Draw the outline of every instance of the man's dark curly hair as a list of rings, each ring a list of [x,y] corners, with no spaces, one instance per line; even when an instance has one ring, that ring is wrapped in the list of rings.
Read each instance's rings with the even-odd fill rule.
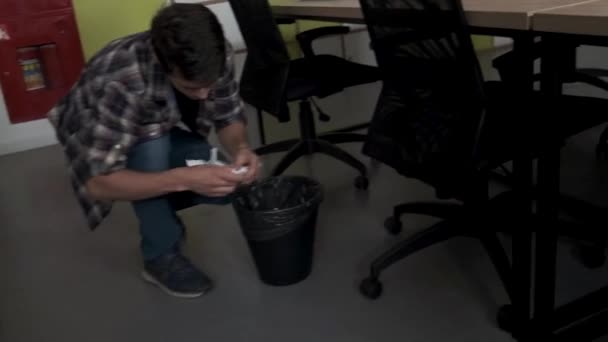
[[[166,72],[171,73],[177,71],[187,80],[207,85],[214,83],[223,73],[226,61],[226,44],[222,27],[217,18],[207,7],[199,4],[172,4],[160,10],[153,19],[151,27],[151,40],[155,53]]]

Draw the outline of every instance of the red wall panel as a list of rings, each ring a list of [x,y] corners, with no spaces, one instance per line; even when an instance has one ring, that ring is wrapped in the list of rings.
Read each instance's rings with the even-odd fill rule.
[[[17,15],[20,11],[20,5],[19,7],[20,1],[18,0],[0,0],[0,17],[6,17],[13,16]]]
[[[74,14],[70,7],[62,10],[61,7],[70,6],[70,0],[43,0],[35,1],[29,0],[22,3],[28,11],[9,18],[0,16],[0,28],[8,33],[9,39],[0,39],[0,80],[11,122],[18,123],[43,118],[50,109],[69,89],[77,80],[84,63],[84,59]]]
[[[24,11],[27,13],[36,13],[46,11],[56,10],[63,9],[67,9],[71,8],[71,0],[37,0],[35,1],[29,0],[24,2]]]

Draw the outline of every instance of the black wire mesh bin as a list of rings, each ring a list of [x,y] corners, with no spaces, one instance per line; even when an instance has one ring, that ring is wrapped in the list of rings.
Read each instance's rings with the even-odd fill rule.
[[[306,279],[312,271],[315,230],[319,207],[323,197],[323,190],[321,185],[316,181],[309,178],[297,176],[279,176],[268,178],[238,190],[235,194],[233,204],[239,220],[241,228],[246,238],[261,280],[269,285],[280,286],[292,285]]]

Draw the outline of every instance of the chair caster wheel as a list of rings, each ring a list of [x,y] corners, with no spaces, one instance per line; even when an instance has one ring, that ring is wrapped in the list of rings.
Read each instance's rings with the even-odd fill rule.
[[[363,176],[359,176],[355,179],[355,183],[354,183],[356,188],[362,190],[367,190],[369,186],[369,181],[367,177]]]
[[[513,334],[515,325],[514,318],[513,306],[509,304],[500,307],[497,313],[497,324],[500,329],[506,332]]]
[[[360,291],[362,295],[369,299],[375,300],[381,296],[383,290],[382,285],[377,278],[370,277],[363,280],[360,286]]]
[[[385,229],[391,234],[394,235],[398,235],[402,230],[402,222],[394,217],[390,217],[385,220],[384,225]]]
[[[588,269],[596,269],[601,267],[605,265],[606,259],[606,255],[604,246],[579,246],[574,248],[573,253],[578,260]]]

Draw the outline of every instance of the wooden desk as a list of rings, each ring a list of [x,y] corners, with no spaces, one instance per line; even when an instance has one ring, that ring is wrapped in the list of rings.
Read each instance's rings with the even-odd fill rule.
[[[278,16],[284,16],[325,21],[347,22],[351,23],[356,22],[363,22],[363,15],[358,0],[349,0],[307,1],[291,0],[291,1],[272,6],[274,14]]]
[[[581,3],[587,2],[590,0],[510,0],[506,1],[502,0],[463,0],[463,6],[470,25],[474,27],[526,30],[532,28],[532,17],[538,13],[544,11],[566,7]]]
[[[597,0],[463,0],[464,9],[470,25],[474,27],[485,28],[515,30],[529,30],[532,25],[531,17],[538,12],[568,7],[576,4],[599,1]],[[282,4],[273,6],[273,12],[278,16],[285,16],[306,19],[360,23],[364,20],[358,0],[343,0],[309,1],[292,0]]]
[[[597,0],[571,6],[539,12],[533,18],[533,28],[535,31],[582,35],[597,36],[608,37],[608,0]]]

